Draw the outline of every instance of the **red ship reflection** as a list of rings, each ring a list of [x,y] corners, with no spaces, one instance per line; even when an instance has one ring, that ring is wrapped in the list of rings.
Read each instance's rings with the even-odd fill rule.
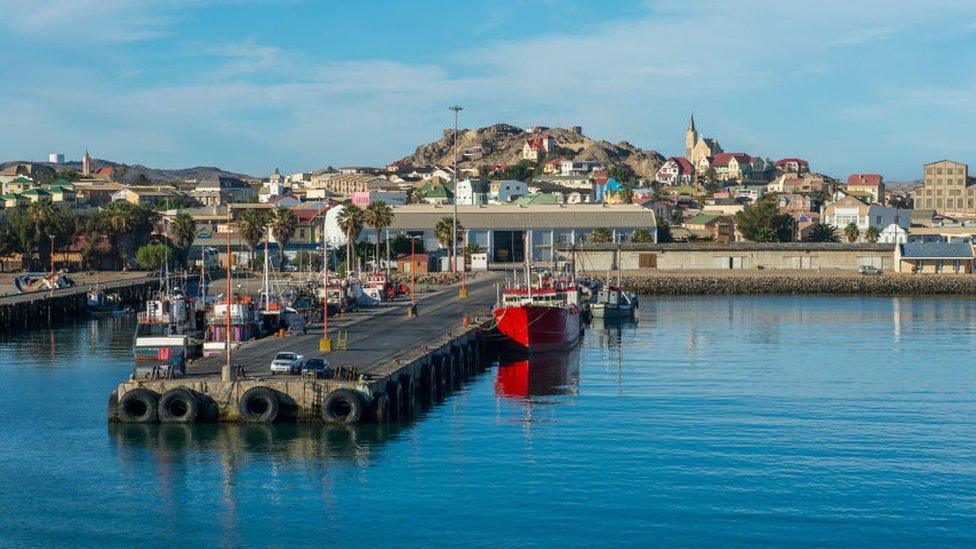
[[[498,367],[495,388],[496,395],[520,398],[535,396],[562,395],[574,395],[578,393],[579,371],[579,351],[539,354],[513,361],[502,356]]]

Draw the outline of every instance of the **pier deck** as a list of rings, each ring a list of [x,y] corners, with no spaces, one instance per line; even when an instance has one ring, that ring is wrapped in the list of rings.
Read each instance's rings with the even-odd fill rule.
[[[186,376],[169,379],[133,379],[121,383],[109,399],[109,420],[133,422],[184,422],[195,421],[268,422],[289,418],[299,421],[323,421],[335,423],[356,423],[362,420],[385,421],[409,417],[417,405],[431,405],[450,391],[456,390],[484,364],[479,359],[482,352],[476,324],[463,325],[465,315],[474,320],[494,303],[499,275],[484,272],[468,284],[468,298],[459,298],[456,284],[432,293],[417,296],[417,317],[407,317],[408,299],[402,299],[329,319],[329,330],[334,350],[323,354],[318,347],[323,334],[321,323],[310,326],[307,334],[279,338],[273,336],[243,344],[232,352],[232,380],[223,382],[219,373],[227,358],[222,354],[200,359],[188,366]],[[292,375],[271,375],[270,363],[276,352],[296,352],[308,358],[325,356],[333,369],[355,370],[355,375],[316,379]],[[338,348],[337,336],[341,330],[347,333],[345,348]]]

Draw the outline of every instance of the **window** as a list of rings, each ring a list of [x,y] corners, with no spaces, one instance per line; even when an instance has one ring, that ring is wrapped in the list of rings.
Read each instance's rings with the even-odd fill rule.
[[[935,173],[941,175],[943,172],[942,168],[937,168]]]

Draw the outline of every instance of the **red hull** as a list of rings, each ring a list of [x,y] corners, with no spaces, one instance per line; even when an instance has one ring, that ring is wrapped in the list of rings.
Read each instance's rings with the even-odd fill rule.
[[[495,308],[494,314],[499,332],[506,336],[508,340],[515,348],[525,351],[536,352],[564,349],[576,344],[580,335],[580,308],[549,307],[526,305],[520,306]]]

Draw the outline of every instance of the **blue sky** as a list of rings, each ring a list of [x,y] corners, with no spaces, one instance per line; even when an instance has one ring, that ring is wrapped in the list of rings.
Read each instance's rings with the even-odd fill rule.
[[[36,0],[0,0],[4,83],[0,88],[0,159],[41,159],[56,149],[77,160],[86,147],[99,158],[164,167],[210,165],[265,176],[276,166],[287,172],[353,164],[382,164],[410,153],[416,145],[436,139],[451,122],[450,104],[463,104],[462,125],[582,125],[589,136],[615,142],[623,140],[670,155],[680,153],[689,111],[694,110],[700,129],[728,149],[773,157],[804,156],[814,169],[840,177],[856,171],[880,172],[890,180],[918,179],[922,163],[946,157],[976,164],[976,81],[976,2],[952,0],[881,0],[803,2],[758,0],[726,1],[432,1]]]

